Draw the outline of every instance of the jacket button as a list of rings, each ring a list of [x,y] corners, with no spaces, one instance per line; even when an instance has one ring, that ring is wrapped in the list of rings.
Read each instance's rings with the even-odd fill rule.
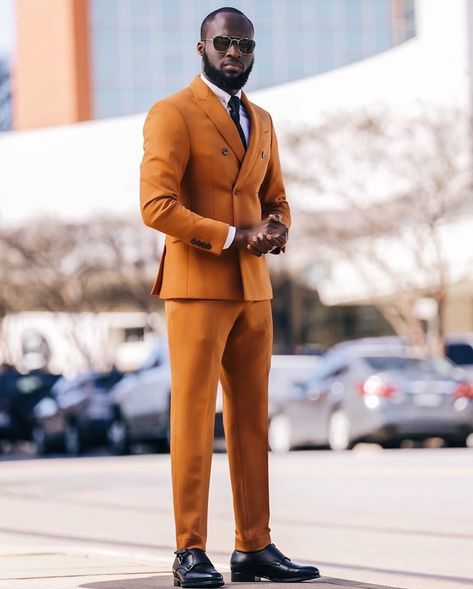
[[[222,148],[222,150],[221,151],[224,156],[227,156],[229,154],[229,150],[226,148]]]

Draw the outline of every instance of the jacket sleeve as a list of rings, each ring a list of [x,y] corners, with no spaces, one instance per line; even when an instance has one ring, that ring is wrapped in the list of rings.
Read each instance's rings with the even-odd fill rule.
[[[291,223],[291,218],[289,205],[286,199],[285,190],[279,157],[277,137],[271,120],[271,155],[265,177],[260,189],[260,198],[262,206],[262,219],[267,218],[271,214],[281,214],[283,223],[289,228]],[[278,254],[285,251],[285,246],[282,248],[276,248],[269,253]]]
[[[156,103],[148,113],[143,127],[144,151],[140,167],[140,202],[142,219],[146,225],[182,241],[191,246],[219,255],[227,238],[229,227],[227,223],[200,216],[180,203],[180,187],[190,154],[190,141],[185,121],[175,106],[168,101],[163,100]]]

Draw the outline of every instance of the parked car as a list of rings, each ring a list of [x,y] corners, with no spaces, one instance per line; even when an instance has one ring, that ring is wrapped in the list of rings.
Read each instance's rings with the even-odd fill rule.
[[[444,354],[451,362],[473,374],[473,334],[469,333],[461,333],[457,334],[446,334],[445,341]],[[367,337],[341,342],[332,347],[331,350],[340,349],[357,345],[374,345],[408,347],[412,347],[407,338],[394,335],[391,336]]]
[[[466,370],[473,376],[473,334],[450,334],[445,337],[445,354],[452,362]]]
[[[18,371],[12,367],[3,367],[0,371],[0,440],[7,440],[11,442],[31,440],[35,421],[34,416],[34,408],[41,400],[49,394],[52,387],[60,376],[41,370],[35,370],[25,374]]]
[[[164,338],[159,340],[153,348],[147,360],[139,370],[129,374],[115,386],[112,392],[114,416],[109,426],[107,436],[110,451],[115,454],[124,454],[130,451],[132,444],[139,442],[151,442],[161,451],[168,451],[170,443],[170,419],[171,377],[167,345]],[[219,386],[216,407],[214,445],[215,449],[221,449],[225,447],[222,413],[222,394]]]
[[[293,386],[295,382],[305,380],[313,372],[315,367],[320,360],[320,355],[298,355],[273,355],[272,357],[269,378],[269,416],[276,414],[284,405],[290,397]]]
[[[341,450],[350,449],[359,441],[377,442],[386,447],[396,447],[406,438],[422,440],[434,436],[443,437],[450,446],[465,446],[469,435],[473,430],[473,387],[466,373],[445,359],[427,359],[416,350],[405,347],[373,345],[337,345],[324,356],[311,376],[295,387],[290,400],[270,421],[270,447],[277,451],[286,451],[299,446],[318,446]]]
[[[75,456],[80,454],[87,449],[105,444],[110,423],[113,419],[114,415],[110,393],[110,388],[123,378],[123,373],[116,370],[106,372],[99,372],[91,371],[80,374],[73,378],[60,378],[51,390],[51,394],[43,399],[34,409],[36,423],[33,429],[33,439],[40,455],[44,455],[55,449],[64,450],[68,455]]]

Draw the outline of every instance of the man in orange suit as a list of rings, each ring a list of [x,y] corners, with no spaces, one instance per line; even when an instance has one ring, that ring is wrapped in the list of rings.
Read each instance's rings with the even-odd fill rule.
[[[255,42],[253,24],[244,14],[233,8],[220,8],[203,20],[197,51],[202,56],[203,72],[186,88],[152,105],[144,125],[144,153],[141,165],[140,197],[143,223],[166,234],[165,247],[152,293],[165,299],[172,378],[171,411],[171,463],[177,550],[173,566],[174,585],[185,587],[217,587],[224,584],[222,575],[214,568],[206,553],[208,496],[212,454],[217,384],[220,377],[223,387],[223,419],[229,459],[235,519],[235,549],[231,558],[231,581],[253,581],[261,577],[274,581],[303,581],[320,576],[317,567],[292,562],[271,542],[269,520],[268,453],[268,376],[272,349],[271,288],[265,254],[284,251],[290,224],[290,215],[281,172],[276,138],[270,114],[250,102],[242,90],[253,67]]]

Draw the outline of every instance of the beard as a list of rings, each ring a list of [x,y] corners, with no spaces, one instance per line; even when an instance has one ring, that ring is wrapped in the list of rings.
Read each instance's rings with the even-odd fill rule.
[[[223,90],[230,94],[232,94],[243,88],[246,83],[253,68],[254,62],[254,56],[247,69],[236,76],[232,77],[229,77],[211,64],[205,51],[202,56],[204,73],[211,82]]]

